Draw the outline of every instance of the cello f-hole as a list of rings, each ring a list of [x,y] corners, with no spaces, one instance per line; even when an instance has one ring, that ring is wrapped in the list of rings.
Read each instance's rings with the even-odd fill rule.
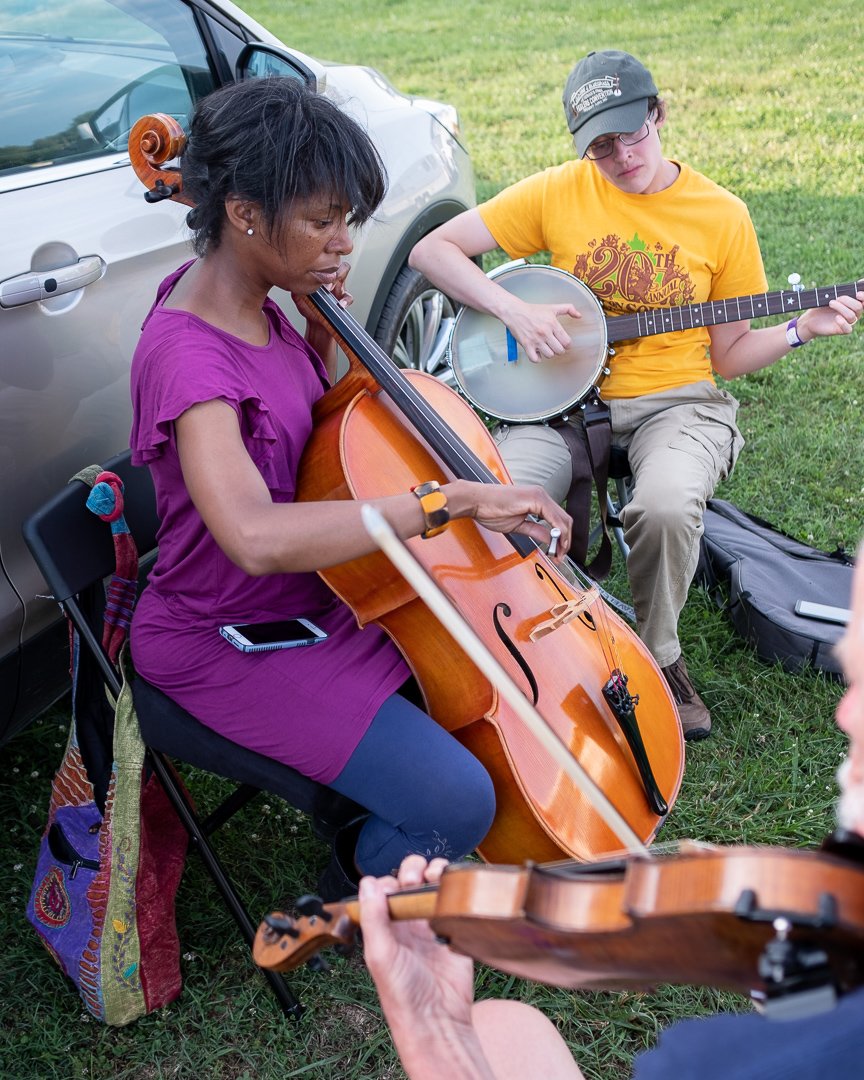
[[[493,622],[498,636],[520,668],[528,681],[532,695],[532,704],[536,706],[539,698],[539,688],[535,677],[529,665],[508,635],[501,623],[499,617],[500,610],[506,618],[510,618],[511,610],[507,603],[501,602],[495,606],[493,613]]]
[[[538,563],[534,564],[535,573],[541,581],[547,582],[553,586],[564,601],[569,599],[552,576]]]

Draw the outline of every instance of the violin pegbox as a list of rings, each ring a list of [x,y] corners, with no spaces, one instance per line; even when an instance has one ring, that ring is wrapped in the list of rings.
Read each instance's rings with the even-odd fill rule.
[[[304,896],[296,903],[301,914],[295,918],[281,912],[275,912],[265,917],[257,930],[253,944],[253,958],[259,966],[276,971],[291,971],[308,962],[317,970],[326,970],[317,955],[323,948],[334,947],[343,955],[349,954],[356,944],[357,930],[356,919],[349,914],[348,905],[343,903],[325,904],[318,897]]]

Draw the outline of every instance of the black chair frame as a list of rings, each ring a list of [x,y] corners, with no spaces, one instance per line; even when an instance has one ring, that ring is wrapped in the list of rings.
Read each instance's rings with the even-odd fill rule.
[[[619,447],[611,446],[608,479],[615,484],[615,497],[607,490],[606,497],[607,517],[606,521],[607,531],[614,537],[625,563],[629,555],[629,547],[624,538],[623,528],[619,516],[621,510],[632,498],[632,478],[626,449]],[[591,531],[589,537],[589,548],[599,540],[601,535],[601,525],[598,521]]]

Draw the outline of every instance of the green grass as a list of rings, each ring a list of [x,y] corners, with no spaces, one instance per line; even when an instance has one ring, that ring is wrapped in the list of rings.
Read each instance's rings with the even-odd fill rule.
[[[403,92],[446,100],[459,107],[482,198],[537,168],[563,160],[571,153],[559,97],[571,63],[590,48],[623,47],[646,60],[671,108],[664,134],[668,153],[688,160],[747,200],[759,234],[772,289],[796,270],[808,285],[851,280],[863,274],[861,181],[864,114],[860,92],[864,79],[857,6],[846,0],[820,10],[786,0],[766,3],[738,0],[687,5],[661,0],[603,5],[548,0],[541,6],[506,0],[437,6],[412,0],[348,0],[334,8],[272,0],[245,0],[249,12],[291,44],[313,55],[378,66]],[[185,985],[179,1002],[122,1030],[88,1021],[73,991],[39,946],[23,915],[54,771],[65,739],[65,711],[58,707],[3,749],[5,784],[0,788],[1,856],[0,1075],[15,1080],[130,1079],[284,1080],[402,1076],[360,957],[332,959],[329,973],[297,972],[292,985],[309,1009],[300,1024],[285,1023],[195,857],[190,859],[177,902]],[[760,663],[705,594],[694,589],[681,625],[689,666],[713,713],[716,731],[709,741],[688,748],[684,785],[661,839],[692,837],[723,843],[816,844],[833,825],[834,773],[846,745],[831,720],[840,688],[817,675],[790,675]],[[853,340],[821,342],[734,384],[747,445],[733,477],[718,494],[823,547],[857,544],[864,516],[864,349],[860,330]],[[664,987],[654,992],[578,993],[546,988],[481,968],[477,977],[479,994],[516,996],[538,1005],[555,1020],[589,1077],[626,1077],[632,1056],[677,1017],[747,1006],[746,999],[706,989]],[[262,914],[309,888],[326,853],[303,817],[275,801],[249,806],[221,842],[226,861],[239,875],[253,912]],[[218,785],[198,777],[195,796],[205,803]],[[627,594],[621,566],[611,580],[617,592]]]

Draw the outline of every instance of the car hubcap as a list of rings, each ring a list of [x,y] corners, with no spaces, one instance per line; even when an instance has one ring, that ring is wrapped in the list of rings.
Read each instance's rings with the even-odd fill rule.
[[[446,361],[447,344],[455,317],[455,312],[451,301],[439,291],[431,288],[422,293],[412,304],[407,313],[399,332],[393,353],[393,359],[401,367],[424,371],[432,374],[446,382],[453,382]]]

